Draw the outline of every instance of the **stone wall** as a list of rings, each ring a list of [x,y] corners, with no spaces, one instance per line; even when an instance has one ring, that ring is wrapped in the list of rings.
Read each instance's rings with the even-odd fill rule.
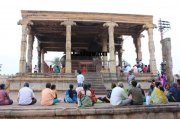
[[[74,88],[75,87],[77,86],[77,82],[76,77],[74,74],[66,74],[62,75],[56,74],[50,74],[46,73],[48,74],[40,74],[34,75],[36,74],[22,75],[18,75],[14,77],[10,77],[9,79],[6,79],[6,84],[8,88],[8,90],[13,91],[17,91],[22,87],[23,87],[24,82],[29,82],[30,84],[30,88],[31,88],[35,91],[40,91],[44,88],[45,88],[46,83],[51,82],[49,83],[56,84],[56,89],[59,91],[64,91],[68,89],[69,88],[69,84],[74,84]],[[127,76],[125,75],[120,76],[105,74],[107,75],[103,75],[102,74],[103,82],[107,90],[111,89],[111,83],[113,82],[117,84],[118,82],[122,82],[126,88],[127,86]],[[136,74],[136,79],[141,85],[143,89],[149,89],[150,84],[152,79],[154,79],[155,76],[153,76],[149,74]],[[95,79],[98,77],[95,75],[91,75],[91,77],[89,78]],[[98,80],[102,80],[102,79],[96,79]]]
[[[180,119],[180,107],[177,103],[177,105],[161,105],[141,106],[125,106],[121,107],[103,106],[98,106],[86,108],[69,107],[65,107],[57,106],[59,107],[49,106],[30,107],[26,106],[21,107],[7,108],[5,106],[5,109],[0,108],[0,119],[16,118],[17,119],[21,118],[32,119],[37,119],[41,118],[46,119],[92,119]]]

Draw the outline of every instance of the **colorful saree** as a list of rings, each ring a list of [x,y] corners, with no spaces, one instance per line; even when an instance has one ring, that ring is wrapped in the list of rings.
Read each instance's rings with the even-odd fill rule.
[[[155,87],[151,95],[151,103],[156,104],[164,104],[168,103],[168,100],[164,92],[159,89],[160,88]]]

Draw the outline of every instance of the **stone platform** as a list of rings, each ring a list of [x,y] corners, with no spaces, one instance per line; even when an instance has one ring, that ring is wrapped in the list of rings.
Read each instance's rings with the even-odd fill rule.
[[[77,108],[77,104],[73,104],[61,102],[55,105],[51,106],[41,106],[40,104],[41,96],[39,92],[35,92],[35,95],[37,99],[37,103],[35,105],[25,106],[19,106],[17,103],[17,92],[10,92],[10,96],[13,100],[14,101],[13,105],[4,106],[0,106],[0,119],[10,119],[8,118],[15,119],[25,119],[23,118],[30,119],[180,119],[180,103],[171,103],[164,105],[134,105],[128,106],[114,107],[108,103],[95,104],[93,107],[81,108]],[[62,98],[64,97],[64,93],[58,93],[58,97]]]
[[[22,87],[23,87],[24,82],[28,82],[30,83],[30,87],[35,91],[41,91],[45,86],[47,82],[51,82],[52,84],[56,84],[56,87],[58,91],[64,91],[68,89],[69,88],[69,84],[74,84],[75,88],[77,85],[76,75],[72,73],[73,74],[56,74],[52,73],[52,74],[47,73],[43,74],[39,73],[40,74],[23,74],[25,75],[17,74],[16,76],[7,78],[6,83],[9,91],[17,91]],[[122,75],[118,76],[117,74],[108,74],[110,73],[102,74],[98,74],[94,72],[93,74],[92,72],[85,75],[85,81],[92,83],[92,87],[95,88],[95,92],[98,94],[104,94],[107,92],[104,90],[108,90],[111,89],[111,83],[113,82],[117,84],[118,82],[122,82],[126,88],[127,86],[127,75]],[[155,78],[155,76],[151,74],[143,74],[139,73],[141,74],[136,74],[136,80],[141,84],[142,88],[146,90],[150,88],[149,87],[151,82],[151,80]]]
[[[92,107],[84,108],[77,108],[77,104],[70,104],[60,103],[56,105],[50,106],[41,106],[39,103],[31,106],[20,106],[16,104],[14,104],[11,106],[0,106],[0,119],[10,119],[8,118],[15,119],[25,119],[23,118],[30,119],[180,119],[180,105],[176,104],[162,105],[157,105],[143,106],[145,105],[139,106],[131,106],[113,107],[109,104],[96,104]]]

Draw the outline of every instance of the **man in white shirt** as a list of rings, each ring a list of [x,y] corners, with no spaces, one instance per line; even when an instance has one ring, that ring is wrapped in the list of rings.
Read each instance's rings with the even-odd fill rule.
[[[77,79],[77,83],[82,85],[84,81],[84,76],[82,75],[80,70],[76,71],[78,72]]]
[[[34,68],[34,73],[38,73],[38,68],[36,64]]]
[[[121,85],[121,83],[119,82],[117,87],[113,88],[110,99],[110,104],[114,106],[120,106],[129,105],[131,103],[131,99],[129,98],[128,97],[128,96],[124,90],[124,89],[120,87]]]
[[[37,100],[36,100],[32,89],[29,88],[29,83],[25,82],[24,85],[24,87],[20,89],[18,95],[18,99],[17,100],[19,105],[30,105],[35,104]]]

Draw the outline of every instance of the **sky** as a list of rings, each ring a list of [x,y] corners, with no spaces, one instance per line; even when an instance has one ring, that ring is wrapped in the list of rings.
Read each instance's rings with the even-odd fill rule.
[[[56,11],[63,11],[86,12],[92,12],[107,13],[130,14],[134,14],[153,15],[153,23],[158,25],[158,21],[161,17],[161,19],[170,22],[171,29],[164,34],[164,38],[168,37],[171,38],[171,46],[172,50],[171,50],[173,62],[173,73],[180,73],[180,53],[178,49],[179,47],[180,41],[178,37],[179,33],[180,23],[179,25],[180,17],[180,9],[178,0],[1,0],[0,3],[0,16],[1,14],[0,23],[0,64],[2,64],[0,74],[16,74],[19,70],[20,49],[21,37],[21,26],[16,24],[21,18],[21,10],[33,10]],[[130,36],[126,36],[123,46],[124,51],[123,58],[127,61],[132,65],[134,65],[136,56],[134,47],[132,39]],[[160,33],[158,29],[154,29],[154,36],[153,36],[155,47],[155,55],[158,71],[160,68],[160,64],[162,60],[162,56],[160,40]],[[142,33],[146,36],[142,40],[142,55],[143,59],[142,60],[145,64],[149,64],[149,59],[148,40],[147,31]],[[60,53],[50,53],[48,52],[45,56],[45,60],[48,61],[52,60],[56,57],[62,56]],[[33,67],[37,63],[36,40],[34,44],[33,57]],[[132,51],[128,52],[130,48]]]

